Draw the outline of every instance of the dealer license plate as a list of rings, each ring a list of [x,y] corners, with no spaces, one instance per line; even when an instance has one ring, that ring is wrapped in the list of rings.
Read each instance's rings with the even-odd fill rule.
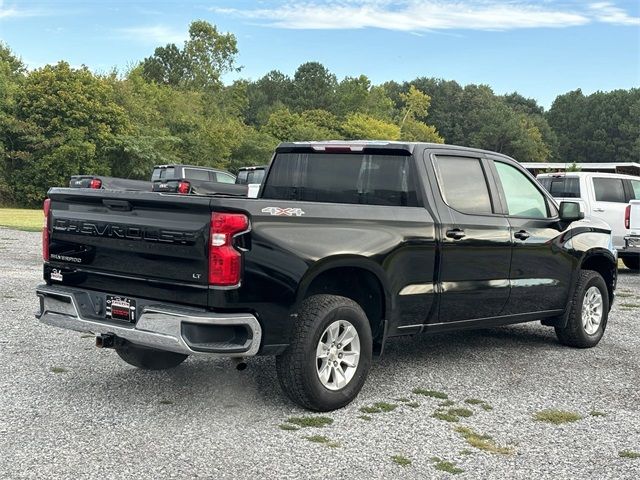
[[[125,321],[135,323],[136,319],[136,305],[135,300],[126,297],[110,295],[107,295],[106,300],[106,317],[115,320]]]

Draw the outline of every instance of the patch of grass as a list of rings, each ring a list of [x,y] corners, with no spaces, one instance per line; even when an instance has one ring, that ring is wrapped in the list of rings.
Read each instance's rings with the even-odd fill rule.
[[[317,443],[325,445],[328,447],[333,448],[337,448],[341,445],[337,442],[333,441],[330,439],[324,436],[318,435],[311,435],[313,436],[309,436],[303,437],[307,440],[314,443]]]
[[[574,422],[579,420],[583,418],[580,414],[574,412],[568,411],[559,410],[551,409],[547,409],[536,413],[534,416],[535,420],[554,424],[558,425],[559,424]]]
[[[51,367],[50,370],[53,373],[59,374],[62,373],[66,373],[67,371],[65,368],[61,367]]]
[[[416,388],[411,391],[415,394],[422,395],[430,397],[444,400],[448,399],[448,395],[445,393],[433,390],[431,390],[420,388]]]
[[[473,415],[473,413],[470,409],[464,408],[451,408],[447,411],[450,415],[454,415],[460,417],[467,418]]]
[[[5,208],[0,208],[0,226],[25,231],[37,232],[42,230],[44,218],[42,210],[38,209],[27,209]]]
[[[420,403],[418,402],[407,402],[406,405],[413,408],[418,408],[420,405]]]
[[[626,450],[619,451],[619,457],[624,458],[632,459],[636,459],[640,458],[640,453],[638,452],[627,450]]]
[[[405,467],[411,465],[412,461],[406,457],[405,457],[401,455],[393,455],[395,456],[391,456],[391,460],[398,465]]]
[[[629,309],[640,308],[640,303],[622,303],[621,302],[620,307],[627,309]]]
[[[506,447],[501,447],[496,444],[490,436],[477,433],[470,428],[462,426],[457,426],[455,429],[456,432],[461,434],[468,444],[473,447],[487,452],[507,455],[512,453],[513,449]]]
[[[306,417],[291,417],[285,421],[288,423],[293,424],[303,428],[308,427],[313,427],[320,428],[329,425],[333,423],[333,419],[328,417],[320,416],[310,416]]]
[[[385,402],[377,402],[370,406],[364,406],[359,409],[362,412],[366,414],[370,414],[390,412],[396,409],[398,405],[396,404]]]
[[[485,401],[479,399],[473,398],[467,398],[469,399],[465,399],[464,402],[471,405],[478,405],[486,403]]]
[[[473,451],[468,449],[464,449],[459,452],[460,455],[465,455],[465,456],[473,454]]]
[[[457,416],[441,410],[436,410],[431,416],[434,418],[445,421],[450,422],[457,422],[459,421],[459,417]]]
[[[493,408],[490,404],[486,403],[485,403],[481,405],[481,409],[482,408],[486,411],[492,411],[493,409]]]
[[[288,431],[294,431],[299,430],[299,427],[296,426],[291,424],[286,423],[284,424],[280,424],[279,427],[281,430]]]
[[[590,413],[591,416],[596,417],[603,417],[607,415],[606,413],[600,411],[594,410],[593,409]]]
[[[372,419],[372,417],[368,415],[360,415],[358,418],[365,421],[371,421]]]
[[[442,461],[439,457],[435,456],[432,457],[431,456],[429,460],[432,462],[438,462]]]
[[[452,400],[446,400],[444,401],[439,403],[438,405],[442,407],[445,407],[454,405],[456,403]]]
[[[159,404],[164,405],[171,405],[175,403],[171,400],[165,399],[161,399],[159,402]]]
[[[410,401],[409,399],[405,397],[400,397],[402,398],[398,398],[394,399],[395,401],[405,403],[409,403]]]
[[[459,474],[464,472],[464,470],[457,467],[455,463],[447,461],[438,461],[434,466],[437,470],[446,472],[452,474]]]
[[[623,298],[627,298],[636,296],[632,293],[624,292],[616,292],[616,297]]]

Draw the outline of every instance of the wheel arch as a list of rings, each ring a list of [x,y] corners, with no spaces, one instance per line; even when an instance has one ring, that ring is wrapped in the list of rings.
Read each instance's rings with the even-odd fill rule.
[[[611,306],[613,302],[617,279],[617,259],[609,250],[602,248],[595,248],[586,252],[582,259],[580,266],[580,270],[590,270],[598,272],[603,278],[607,287],[609,299],[609,305]]]
[[[297,311],[302,301],[310,296],[317,294],[330,294],[339,295],[352,299],[361,306],[367,315],[370,323],[374,340],[382,340],[386,330],[385,323],[390,317],[393,307],[393,301],[387,281],[385,272],[380,265],[365,257],[349,255],[341,255],[323,259],[312,266],[303,277],[298,288],[294,310]]]

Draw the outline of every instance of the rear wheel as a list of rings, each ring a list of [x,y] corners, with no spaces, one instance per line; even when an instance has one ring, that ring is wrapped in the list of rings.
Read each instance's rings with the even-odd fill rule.
[[[570,310],[566,327],[555,327],[556,334],[560,342],[565,345],[580,348],[589,348],[598,344],[604,333],[608,319],[609,305],[608,289],[602,276],[597,272],[584,269],[580,274],[572,300],[569,306]]]
[[[284,392],[296,403],[308,409],[319,411],[329,411],[345,406],[355,398],[364,384],[371,364],[372,352],[372,338],[370,325],[365,313],[357,303],[347,298],[333,295],[315,295],[304,301],[298,315],[298,319],[294,329],[291,344],[285,352],[277,357],[276,364],[279,381]]]
[[[626,256],[621,258],[622,261],[627,268],[633,270],[640,270],[640,255],[636,256]]]
[[[181,364],[189,356],[183,354],[155,349],[134,344],[124,340],[123,343],[115,347],[118,356],[127,363],[138,368],[148,370],[161,370],[174,368]]]

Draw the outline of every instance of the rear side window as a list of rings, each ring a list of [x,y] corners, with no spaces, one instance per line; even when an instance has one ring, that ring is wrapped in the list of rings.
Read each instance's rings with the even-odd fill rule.
[[[623,181],[622,179],[612,178],[597,177],[593,179],[593,183],[596,201],[619,203],[627,203],[625,195]]]
[[[253,184],[261,184],[265,174],[265,170],[263,169],[258,169],[256,170],[248,171],[247,179],[246,183]]]
[[[580,198],[581,196],[579,178],[575,177],[545,177],[538,179],[543,186],[553,197],[560,198]]]
[[[411,157],[406,156],[327,153],[283,153],[276,156],[265,185],[262,197],[270,199],[396,206],[417,206],[417,197],[413,177],[410,173],[410,165]]]
[[[485,175],[479,159],[460,157],[451,157],[437,156],[436,161],[441,192],[446,203],[451,207],[463,213],[472,214],[489,214],[493,213],[490,195]]]
[[[247,184],[248,182],[248,172],[246,171],[239,171],[236,179],[236,183],[239,184]]]
[[[186,179],[197,180],[210,181],[209,171],[205,170],[197,169],[185,168],[184,172]]]

